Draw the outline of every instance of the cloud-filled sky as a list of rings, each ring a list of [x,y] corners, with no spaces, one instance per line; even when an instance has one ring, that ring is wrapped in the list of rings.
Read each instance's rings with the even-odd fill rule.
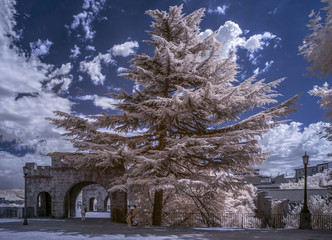
[[[168,0],[164,1],[98,0],[57,1],[49,0],[0,0],[0,178],[0,189],[23,187],[22,168],[25,162],[34,161],[41,165],[50,165],[50,158],[45,155],[53,151],[73,151],[72,146],[60,137],[61,129],[54,128],[44,117],[51,116],[53,111],[58,110],[83,116],[102,112],[115,113],[115,101],[105,94],[112,92],[118,92],[121,88],[130,93],[138,86],[133,82],[118,76],[124,68],[129,67],[129,61],[134,53],[153,54],[153,49],[142,41],[150,39],[146,31],[150,29],[151,19],[144,11],[151,9],[168,10],[169,6],[183,4],[183,13],[188,14],[202,7],[206,10],[201,26],[202,39],[217,30],[216,40],[224,43],[219,55],[226,57],[232,52],[237,51],[236,59],[239,68],[238,80],[242,80],[256,74],[258,79],[263,78],[269,81],[287,77],[276,90],[283,95],[278,98],[280,102],[300,93],[302,94],[298,111],[288,117],[289,121],[264,135],[261,144],[264,151],[269,151],[271,155],[263,165],[259,166],[264,174],[273,175],[293,172],[293,168],[301,165],[301,157],[306,150],[312,163],[325,160],[332,161],[325,155],[332,150],[331,144],[316,134],[324,129],[324,111],[319,108],[318,99],[308,94],[314,85],[323,85],[324,81],[331,82],[331,77],[321,80],[309,77],[305,70],[308,65],[302,57],[298,55],[298,47],[309,31],[306,25],[309,20],[308,16],[312,10],[318,11],[325,5],[318,0],[280,0],[276,1],[268,0]]]

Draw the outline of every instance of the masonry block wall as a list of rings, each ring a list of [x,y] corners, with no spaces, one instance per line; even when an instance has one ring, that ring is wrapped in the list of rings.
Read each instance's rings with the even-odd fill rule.
[[[34,214],[34,216],[38,216],[40,208],[46,206],[41,206],[42,200],[46,198],[50,200],[50,212],[52,217],[59,218],[70,217],[75,215],[75,207],[76,197],[83,188],[91,184],[98,184],[105,189],[108,189],[109,183],[115,178],[124,173],[119,169],[113,169],[106,173],[99,173],[95,171],[91,171],[87,170],[83,171],[69,167],[62,163],[61,159],[52,158],[52,166],[37,166],[36,163],[26,163],[26,167],[28,168],[28,173],[26,177],[27,189],[27,206]],[[127,209],[127,200],[126,193],[122,192],[110,194],[111,202],[111,212],[115,212],[115,216],[111,216],[113,221],[124,222]]]
[[[88,209],[88,211],[94,211],[94,210],[99,212],[103,211],[107,211],[107,201],[109,197],[108,193],[104,188],[97,184],[93,184],[86,187],[82,190],[82,201]],[[96,201],[96,209],[93,209],[93,204],[91,204],[93,199],[97,200]]]

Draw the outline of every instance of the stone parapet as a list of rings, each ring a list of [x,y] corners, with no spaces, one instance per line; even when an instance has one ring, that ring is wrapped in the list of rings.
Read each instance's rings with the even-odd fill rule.
[[[31,162],[27,162],[25,166],[27,167],[28,171],[27,177],[42,176],[47,176],[51,177],[51,167],[49,166],[37,166],[36,163]]]

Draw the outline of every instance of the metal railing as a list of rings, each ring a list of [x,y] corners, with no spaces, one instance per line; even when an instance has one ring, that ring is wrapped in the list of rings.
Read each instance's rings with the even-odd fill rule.
[[[266,215],[262,214],[246,213],[220,213],[213,216],[205,216],[199,213],[188,213],[174,212],[168,214],[163,220],[163,225],[170,226],[177,226],[200,227],[212,227],[235,228],[277,228],[298,229],[300,221],[300,214],[290,214],[286,215],[280,214],[274,214]],[[311,219],[312,229],[332,229],[332,215],[312,215]]]
[[[23,216],[23,208],[21,207],[0,207],[0,218],[22,218]]]
[[[172,212],[163,217],[163,226],[204,227],[212,227],[235,228],[275,228],[298,229],[300,224],[300,214],[290,214],[286,215],[280,214],[272,214],[268,215],[251,213],[217,213],[213,216],[199,213]],[[332,229],[332,214],[328,215],[311,215],[311,221],[312,229]],[[18,207],[0,207],[0,218],[23,218],[23,209]],[[141,222],[140,224],[145,224]]]

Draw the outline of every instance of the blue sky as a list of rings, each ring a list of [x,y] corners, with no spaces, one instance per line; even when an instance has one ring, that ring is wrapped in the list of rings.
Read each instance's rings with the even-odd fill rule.
[[[273,175],[285,173],[291,174],[294,167],[301,165],[301,156],[307,151],[313,164],[327,159],[326,154],[331,150],[331,143],[320,138],[316,133],[322,130],[324,111],[319,108],[318,99],[306,93],[316,85],[331,81],[331,77],[321,80],[309,77],[306,68],[308,64],[298,53],[298,48],[309,31],[307,27],[311,10],[318,11],[325,5],[318,0],[191,0],[146,0],[142,1],[122,0],[79,0],[75,1],[61,0],[28,0],[8,1],[0,0],[0,69],[2,73],[0,79],[0,189],[23,187],[22,167],[26,161],[34,161],[41,165],[50,165],[50,158],[45,155],[53,151],[73,151],[71,145],[60,138],[61,129],[56,129],[45,120],[55,110],[69,112],[82,116],[103,112],[114,113],[113,100],[107,97],[106,93],[117,91],[121,88],[130,93],[136,87],[133,82],[118,76],[122,67],[127,67],[133,53],[153,54],[153,49],[142,41],[150,39],[146,31],[150,29],[151,19],[144,11],[151,9],[168,10],[170,6],[183,4],[183,13],[188,14],[200,8],[206,8],[206,13],[200,26],[202,34],[218,31],[217,40],[224,42],[223,52],[226,57],[231,51],[236,51],[239,70],[238,79],[242,80],[256,74],[258,79],[265,78],[267,82],[286,77],[276,90],[282,95],[277,99],[281,102],[301,92],[298,111],[288,116],[289,122],[267,133],[261,141],[263,150],[271,152],[271,156],[260,168],[264,174]]]

